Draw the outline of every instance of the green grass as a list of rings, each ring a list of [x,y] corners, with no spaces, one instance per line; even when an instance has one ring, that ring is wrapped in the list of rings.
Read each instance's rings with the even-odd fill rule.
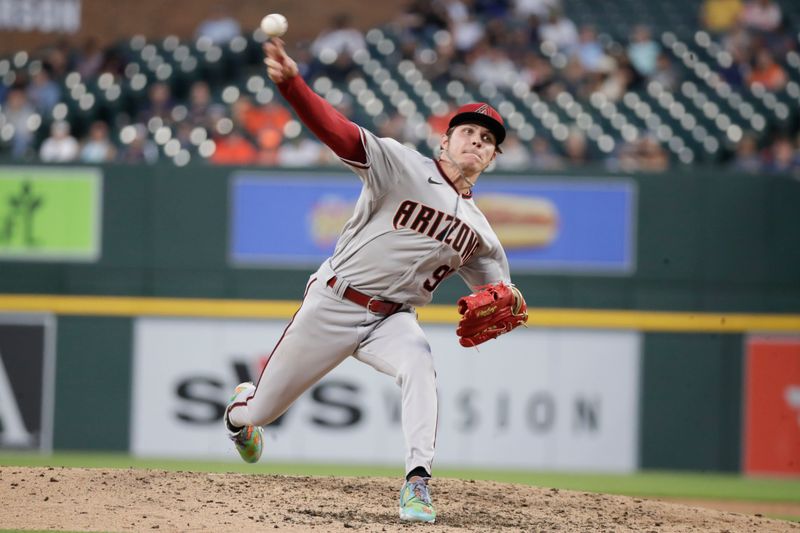
[[[747,477],[735,474],[645,471],[633,474],[558,473],[533,471],[458,469],[437,468],[435,473],[437,477],[496,481],[525,484],[534,486],[655,498],[711,499],[774,502],[800,502],[800,478],[771,478]],[[98,453],[70,453],[60,452],[50,456],[40,454],[0,452],[0,465],[85,467],[94,468],[146,468],[178,471],[228,472],[309,476],[344,476],[399,477],[402,473],[399,468],[353,465],[292,464],[262,462],[255,466],[239,462],[190,461],[172,459],[141,459],[122,454]]]

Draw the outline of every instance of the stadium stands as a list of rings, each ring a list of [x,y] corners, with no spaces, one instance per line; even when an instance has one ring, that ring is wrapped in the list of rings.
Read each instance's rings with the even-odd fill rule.
[[[491,1],[460,4],[464,10],[440,13],[449,25],[425,24],[425,18],[402,18],[364,33],[363,45],[340,51],[299,42],[292,51],[312,87],[352,119],[379,133],[385,132],[429,153],[438,147],[438,131],[430,117],[443,117],[456,105],[472,100],[487,100],[501,112],[511,132],[528,149],[536,136],[543,137],[575,166],[585,161],[614,170],[644,171],[732,164],[742,138],[755,138],[764,169],[800,173],[800,53],[800,4],[786,0],[761,3],[779,7],[781,27],[767,34],[743,22],[724,33],[705,29],[701,20],[699,2],[687,0],[664,2],[563,0],[563,17],[518,16],[513,2]],[[66,70],[60,73],[51,67],[51,50],[20,51],[0,61],[0,156],[5,160],[34,160],[54,121],[69,121],[73,135],[86,140],[93,121],[107,122],[121,157],[143,127],[161,159],[181,165],[212,161],[216,143],[236,129],[258,150],[273,149],[307,133],[294,119],[284,123],[280,132],[262,135],[246,130],[231,110],[240,99],[264,105],[281,100],[263,72],[260,47],[266,37],[258,30],[218,43],[207,37],[184,40],[172,35],[153,41],[138,35],[105,50],[103,62],[93,73],[76,49]],[[59,103],[44,109],[33,106],[34,81],[44,70],[58,86]],[[789,139],[794,154],[785,168],[773,166],[772,144]],[[153,111],[152,91],[157,83],[165,88],[164,110]],[[199,86],[207,86],[211,101],[199,107],[190,100]],[[567,149],[575,140],[586,145],[585,157],[576,156]],[[464,31],[478,34],[473,46],[463,49]],[[559,35],[558,43],[541,37]]]

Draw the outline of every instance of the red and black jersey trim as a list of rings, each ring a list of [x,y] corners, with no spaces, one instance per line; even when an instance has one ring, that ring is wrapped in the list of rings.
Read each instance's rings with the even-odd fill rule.
[[[256,386],[257,387],[260,382],[263,375],[276,350],[283,340],[288,330],[293,323],[296,316],[302,308],[304,302],[309,290],[313,284],[317,281],[317,278],[313,278],[308,284],[305,291],[303,296],[303,300],[297,310],[293,315],[292,318],[284,330],[279,340],[274,347],[267,360],[263,368]]]
[[[369,156],[367,150],[366,142],[364,130],[359,125],[359,131],[360,141],[364,150],[365,158],[364,162],[355,161],[340,157],[341,161],[350,166],[360,169],[365,170],[370,168],[371,164],[369,160]]]
[[[313,278],[308,284],[304,293],[303,300],[284,330],[279,340],[274,347],[266,361],[259,376],[258,382],[256,384],[256,388],[252,395],[248,396],[245,401],[235,402],[229,406],[226,412],[226,420],[229,420],[229,415],[232,410],[237,407],[246,406],[249,401],[254,397],[258,389],[258,386],[271,360],[273,355],[285,336],[288,330],[291,326],[296,316],[301,309],[310,288],[317,279]]]
[[[434,160],[437,168],[440,174],[457,194],[460,194],[462,198],[467,199],[471,199],[473,195],[471,189],[466,193],[461,194],[458,190],[455,185],[447,175],[438,160]]]

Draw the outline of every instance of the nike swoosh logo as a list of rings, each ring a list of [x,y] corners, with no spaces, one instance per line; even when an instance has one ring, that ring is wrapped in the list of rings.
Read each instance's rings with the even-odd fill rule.
[[[432,177],[428,177],[428,183],[433,184],[442,184],[442,182],[434,180]]]

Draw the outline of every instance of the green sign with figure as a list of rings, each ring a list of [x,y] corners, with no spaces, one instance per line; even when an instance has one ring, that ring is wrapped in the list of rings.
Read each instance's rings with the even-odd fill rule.
[[[85,168],[31,167],[0,167],[0,260],[59,261],[57,260],[95,262],[100,256],[100,242],[102,218],[102,177],[99,170]]]

